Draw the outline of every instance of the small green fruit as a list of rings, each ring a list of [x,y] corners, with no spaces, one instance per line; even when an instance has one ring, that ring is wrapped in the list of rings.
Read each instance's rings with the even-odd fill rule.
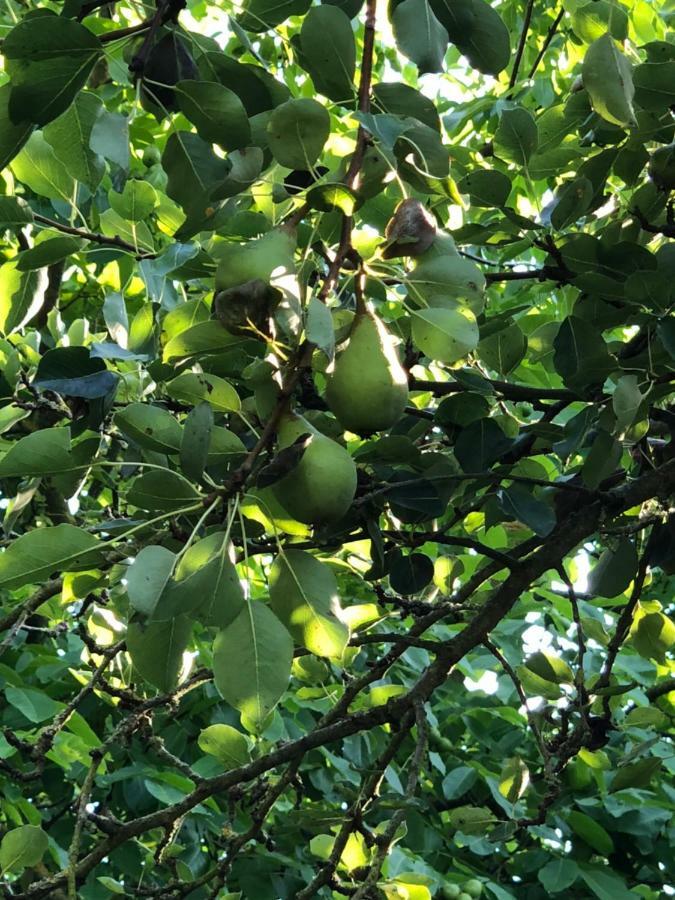
[[[472,899],[471,895],[463,891],[458,895],[458,896],[457,900],[472,900]]]
[[[310,434],[309,443],[297,466],[272,486],[276,499],[297,521],[308,524],[319,524],[337,521],[347,513],[354,499],[357,483],[356,466],[349,452],[339,444],[322,434],[303,418],[290,414],[282,420],[278,433],[280,450],[288,447],[304,434]]]
[[[161,162],[161,152],[157,147],[150,145],[144,149],[142,157],[143,164],[148,168]]]
[[[445,883],[442,888],[442,895],[445,900],[456,900],[460,897],[461,891],[460,887],[456,884],[450,883]]]
[[[431,304],[432,299],[438,297],[447,299],[467,301],[475,313],[480,313],[484,305],[485,277],[481,270],[471,261],[461,257],[448,254],[435,255],[433,247],[421,256],[417,264],[407,280],[407,285],[410,298],[422,306]]]
[[[481,896],[483,891],[483,885],[478,879],[471,879],[464,883],[463,888],[464,893],[475,900]]]
[[[665,191],[675,190],[675,144],[671,144],[667,146],[660,147],[653,152],[650,159],[649,168],[649,174],[651,178],[658,187]]]
[[[274,285],[277,280],[295,272],[294,253],[296,242],[295,230],[281,226],[243,245],[223,243],[218,246],[214,253],[219,261],[215,281],[217,291],[225,291],[248,282],[260,280]]]
[[[358,434],[368,434],[390,428],[401,418],[408,400],[408,387],[407,376],[400,362],[391,337],[380,320],[370,312],[361,312],[355,316],[347,347],[337,358],[333,373],[329,376],[326,391],[327,403],[343,427]]]

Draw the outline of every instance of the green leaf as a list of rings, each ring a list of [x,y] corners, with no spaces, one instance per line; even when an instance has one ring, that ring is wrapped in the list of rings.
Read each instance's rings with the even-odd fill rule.
[[[478,775],[474,768],[467,766],[459,766],[448,773],[443,780],[442,785],[443,796],[449,801],[453,801],[462,797],[470,790],[477,781]]]
[[[527,348],[527,339],[518,325],[514,323],[505,328],[482,339],[478,345],[477,352],[480,359],[490,368],[503,375],[507,374],[518,365],[525,355]]]
[[[11,84],[0,85],[0,172],[11,162],[28,140],[34,128],[33,124],[24,121],[14,122],[9,113],[9,105],[11,93]]]
[[[231,169],[231,163],[217,156],[213,151],[212,146],[197,135],[183,131],[173,131],[168,138],[162,157],[162,166],[168,177],[167,194],[181,206],[189,216],[204,217],[211,205],[211,195],[221,183],[225,181]]]
[[[612,397],[612,406],[617,419],[617,425],[620,430],[624,430],[634,423],[644,396],[639,387],[637,375],[624,375],[618,381]]]
[[[505,490],[500,490],[498,494],[500,506],[505,513],[526,525],[539,535],[545,537],[552,531],[556,524],[556,518],[554,510],[544,501],[536,498],[531,491],[520,485],[514,484]]]
[[[71,237],[62,236],[44,240],[18,255],[16,266],[17,271],[24,272],[48,266],[65,259],[82,248],[84,242],[79,239]]]
[[[12,87],[9,108],[12,119],[17,122],[26,121],[42,126],[53,120],[67,109],[86,82],[95,63],[103,51],[102,45],[93,33],[75,20],[59,16],[42,9],[39,15],[19,22],[4,39],[3,46],[6,68],[10,76]]]
[[[153,617],[157,620],[171,619],[177,613],[186,613],[204,625],[224,628],[238,616],[244,605],[244,595],[237,570],[229,558],[230,545],[224,532],[213,532],[203,539],[191,545],[180,559],[153,612]]]
[[[202,730],[199,735],[198,742],[200,749],[217,759],[226,771],[244,765],[250,761],[250,752],[246,736],[231,726],[224,724],[214,724]]]
[[[71,433],[69,427],[55,427],[34,432],[16,441],[0,461],[0,478],[52,474],[73,468],[74,462],[71,452]]]
[[[290,16],[302,15],[308,10],[311,4],[311,0],[245,0],[242,13],[239,19],[239,23],[243,29],[254,32],[262,32],[282,23]]]
[[[260,729],[286,689],[290,676],[293,652],[293,642],[288,632],[270,609],[261,602],[248,601],[236,619],[218,634],[214,643],[213,654],[214,680],[220,694],[227,702],[241,713],[244,722],[256,731]]]
[[[474,313],[466,307],[458,305],[454,308],[435,307],[413,312],[412,325],[413,340],[420,350],[431,359],[446,363],[453,363],[465,357],[478,346],[479,330]]]
[[[217,376],[204,373],[199,374],[190,372],[186,372],[167,383],[166,389],[169,396],[176,400],[195,406],[203,401],[207,401],[215,412],[227,412],[238,411],[242,406],[236,391],[228,382]]]
[[[444,59],[448,44],[448,33],[434,13],[428,0],[404,0],[395,6],[391,15],[391,23],[397,46],[400,52],[417,65],[420,74],[442,72]]]
[[[486,470],[510,449],[512,442],[504,433],[497,423],[492,418],[483,418],[470,424],[462,429],[456,441],[454,449],[455,455],[463,470],[467,472],[481,472]]]
[[[195,126],[199,135],[204,141],[217,144],[229,151],[239,149],[251,145],[251,130],[246,110],[236,93],[218,82],[186,80],[176,83],[176,95],[182,111]]]
[[[657,728],[663,728],[667,722],[667,718],[663,712],[653,707],[640,707],[632,710],[628,713],[623,723],[625,727],[646,728],[656,727]]]
[[[635,93],[632,75],[632,66],[620,51],[610,34],[606,33],[591,44],[583,60],[582,73],[583,84],[590,98],[594,110],[604,119],[613,124],[624,127],[637,125],[632,101]]]
[[[86,186],[90,191],[95,192],[105,172],[105,163],[101,154],[94,151],[91,146],[92,132],[103,110],[102,100],[93,93],[85,92],[79,95],[67,110],[43,129],[43,136],[51,146],[55,155],[72,177]]]
[[[412,553],[405,555],[398,553],[390,566],[389,577],[392,590],[399,594],[406,596],[420,592],[431,583],[434,573],[434,566],[429,557],[420,553]]]
[[[202,497],[189,481],[179,474],[168,469],[163,471],[153,470],[135,479],[128,492],[126,498],[128,503],[141,509],[156,511],[172,511],[192,506]]]
[[[530,782],[530,774],[527,766],[520,757],[513,757],[506,760],[502,766],[498,788],[501,795],[511,803],[516,803],[525,792]]]
[[[174,454],[179,452],[183,437],[183,429],[173,415],[165,409],[150,404],[133,402],[116,412],[113,421],[116,427],[128,438],[143,448],[167,454]]]
[[[0,845],[0,866],[3,875],[8,872],[15,873],[21,872],[23,869],[35,866],[41,861],[48,846],[48,836],[39,826],[25,825],[9,831],[5,834]]]
[[[486,835],[495,822],[495,818],[491,810],[485,807],[469,806],[463,806],[451,810],[448,815],[448,824],[451,829],[459,831],[469,835]]]
[[[192,631],[192,622],[186,616],[176,616],[171,621],[143,623],[135,621],[128,624],[126,639],[127,650],[131,658],[134,668],[140,676],[162,692],[169,692],[176,686],[183,667],[183,655],[188,645]]]
[[[109,191],[108,196],[111,207],[118,215],[131,222],[141,222],[149,217],[157,205],[158,197],[154,188],[146,182],[137,180],[128,180],[121,194],[113,190]]]
[[[161,546],[148,546],[141,549],[126,573],[126,586],[130,604],[133,608],[147,616],[151,617],[173,572],[176,560],[176,555],[166,548]]]
[[[516,674],[525,691],[532,696],[541,696],[547,699],[555,701],[561,698],[562,692],[557,683],[543,678],[522,664],[516,668]]]
[[[527,166],[528,161],[537,148],[538,144],[538,129],[534,118],[530,112],[521,106],[503,110],[494,138],[495,150],[496,155],[505,160],[514,163],[519,166]]]
[[[663,761],[658,758],[650,757],[632,764],[626,765],[618,769],[612,780],[610,788],[612,792],[628,789],[647,789],[655,775],[660,771]]]
[[[63,524],[51,527],[41,527],[19,537],[11,543],[0,556],[0,587],[10,590],[45,580],[55,573],[59,573],[65,570],[73,571],[90,568],[98,560],[100,543],[96,537],[79,528],[69,524]]]
[[[72,200],[76,183],[63,164],[56,156],[51,146],[40,132],[35,132],[13,161],[11,167],[15,177],[25,184],[36,193],[49,199],[63,201],[69,205]]]
[[[647,659],[655,659],[661,663],[665,663],[667,652],[671,650],[675,642],[675,625],[669,617],[658,611],[647,611],[639,603],[630,632],[630,638],[631,642],[640,655]]]
[[[457,187],[460,192],[469,194],[470,201],[473,206],[489,208],[495,208],[504,206],[511,191],[511,181],[505,174],[496,170],[484,169],[476,169],[463,177],[458,183]]]
[[[606,345],[601,333],[590,323],[576,316],[569,316],[562,323],[554,341],[554,363],[556,370],[562,377],[566,386],[572,390],[582,390],[602,383],[616,365]]]
[[[592,489],[596,489],[604,479],[614,472],[621,459],[623,451],[622,444],[606,431],[599,430],[591,446],[590,450],[582,468],[582,478],[585,485]]]
[[[345,185],[331,183],[315,185],[307,193],[307,201],[312,208],[328,213],[336,208],[346,215],[352,215],[356,206],[357,199],[355,193]]]
[[[4,196],[0,196],[0,225],[12,227],[11,226],[30,224],[33,222],[33,213],[26,201],[21,198]]]
[[[271,608],[298,644],[316,655],[331,658],[341,658],[349,638],[349,630],[343,619],[335,577],[329,568],[308,553],[301,551],[288,550],[277,557],[271,568],[269,576]]]
[[[210,320],[194,325],[172,336],[165,346],[163,353],[163,361],[167,362],[219,351],[232,346],[242,343],[242,339],[231,334],[222,327],[218,321]]]
[[[310,169],[318,158],[330,134],[330,116],[326,109],[316,101],[308,98],[288,100],[276,108],[270,117],[267,126],[267,136],[270,150],[278,163],[291,169]]]
[[[584,813],[574,810],[567,815],[566,820],[573,832],[598,853],[606,856],[610,854],[614,851],[614,843],[608,832],[596,821]]]
[[[313,6],[304,18],[300,33],[301,65],[310,75],[318,92],[337,102],[349,101],[354,93],[354,79],[356,55],[355,39],[350,21],[346,14],[336,6],[329,5]]]
[[[205,466],[207,465],[213,427],[213,410],[208,402],[201,402],[188,414],[183,427],[183,437],[180,450],[180,460],[181,468],[186,475],[193,480],[198,481],[202,479]]]
[[[501,18],[485,0],[431,0],[431,7],[436,17],[448,32],[449,39],[474,67],[484,74],[497,75],[507,66],[511,54],[509,33]]]
[[[7,701],[18,710],[27,719],[31,722],[37,724],[53,718],[61,708],[61,704],[56,702],[43,691],[10,686],[5,688],[5,693]]]
[[[19,330],[35,316],[42,306],[47,285],[47,278],[46,273],[42,271],[20,272],[16,262],[3,264],[0,268],[0,333],[8,335]]]
[[[633,542],[627,538],[623,538],[619,543],[616,550],[607,549],[603,551],[598,562],[590,572],[588,582],[588,588],[590,593],[598,596],[612,598],[624,593],[637,573],[638,561],[637,552]]]
[[[593,867],[582,864],[580,868],[581,877],[591,891],[601,900],[635,900],[637,894],[627,889],[624,880],[611,869]]]
[[[574,675],[571,669],[567,663],[559,657],[549,652],[541,651],[529,656],[525,663],[526,667],[544,680],[558,684],[574,684]]]
[[[308,305],[305,329],[307,340],[316,345],[326,356],[329,361],[333,360],[335,348],[335,335],[332,316],[325,304],[316,297],[312,297]]]
[[[593,0],[575,8],[571,20],[574,31],[583,41],[590,43],[599,38],[608,31],[618,41],[625,41],[628,36],[628,16],[626,10],[614,0]]]
[[[579,868],[574,860],[563,858],[559,858],[551,861],[538,871],[537,876],[544,888],[549,893],[556,893],[565,890],[573,884],[579,876],[580,872]]]

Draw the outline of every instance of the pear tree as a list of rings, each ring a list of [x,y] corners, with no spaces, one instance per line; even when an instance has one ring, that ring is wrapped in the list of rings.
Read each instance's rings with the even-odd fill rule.
[[[675,403],[675,34],[670,0],[243,0],[5,1],[0,21],[0,893],[15,900],[226,900],[548,900],[660,900],[675,893]]]

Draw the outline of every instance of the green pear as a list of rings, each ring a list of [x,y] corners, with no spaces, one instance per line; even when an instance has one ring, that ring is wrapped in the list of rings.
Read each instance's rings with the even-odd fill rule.
[[[671,143],[670,145],[659,147],[651,155],[648,171],[651,178],[656,185],[664,191],[675,190],[675,143]]]
[[[418,262],[425,261],[441,256],[448,256],[459,257],[454,238],[448,232],[438,229],[436,234],[429,248],[420,257]]]
[[[218,259],[218,267],[216,273],[216,291],[225,291],[249,282],[261,280],[283,290],[283,280],[295,274],[294,252],[296,245],[295,229],[282,225],[244,244],[219,243],[212,253]]]
[[[359,434],[368,434],[390,428],[401,418],[408,401],[408,382],[406,373],[400,362],[391,337],[381,321],[369,310],[358,311],[353,322],[347,347],[337,358],[333,372],[329,375],[326,390],[326,399],[330,408],[344,428]]]
[[[272,485],[274,495],[283,508],[299,522],[315,525],[337,521],[347,513],[354,499],[357,483],[356,466],[349,452],[339,444],[322,434],[303,418],[292,414],[288,414],[283,417],[278,430],[279,449],[285,449],[303,435],[311,435],[308,444],[298,464],[286,475]]]
[[[420,259],[407,280],[408,291],[411,298],[421,306],[436,305],[435,298],[444,298],[458,300],[466,300],[474,313],[478,314],[483,310],[486,280],[481,270],[470,260],[458,256],[442,255],[429,257],[425,253]]]

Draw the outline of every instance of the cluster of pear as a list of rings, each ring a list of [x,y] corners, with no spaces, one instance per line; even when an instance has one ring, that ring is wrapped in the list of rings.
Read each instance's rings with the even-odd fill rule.
[[[400,203],[388,226],[383,257],[410,256],[415,263],[406,283],[409,301],[420,309],[413,314],[412,330],[415,343],[430,359],[455,363],[477,344],[478,332],[474,313],[481,310],[485,279],[476,265],[458,255],[451,235],[437,229],[433,219],[418,201],[409,199]],[[345,345],[328,371],[325,395],[326,404],[344,430],[363,436],[390,429],[401,419],[408,402],[408,377],[400,361],[394,338],[366,301],[359,302]],[[274,499],[298,522],[317,526],[342,520],[353,503],[357,485],[356,465],[345,447],[323,433],[302,417],[288,411],[281,419],[278,429],[279,449],[288,448],[304,436],[305,448],[297,464],[271,486]],[[264,330],[264,319],[272,315],[289,277],[295,277],[294,253],[296,242],[295,230],[282,225],[244,245],[219,244],[214,312],[230,332],[253,326]]]
[[[478,879],[469,879],[462,884],[446,883],[442,888],[442,896],[447,900],[476,900],[481,897],[483,890],[483,885]]]
[[[407,376],[401,364],[392,338],[381,321],[371,310],[364,306],[354,317],[345,349],[339,354],[328,377],[325,397],[329,407],[345,430],[364,435],[390,428],[401,418],[408,400]],[[310,434],[310,440],[298,464],[272,487],[277,501],[297,520],[309,524],[322,524],[339,520],[347,513],[354,499],[357,483],[356,466],[349,452],[340,444],[320,432],[302,417],[292,414],[283,417],[278,430],[279,445],[281,449],[289,446],[304,434]]]

